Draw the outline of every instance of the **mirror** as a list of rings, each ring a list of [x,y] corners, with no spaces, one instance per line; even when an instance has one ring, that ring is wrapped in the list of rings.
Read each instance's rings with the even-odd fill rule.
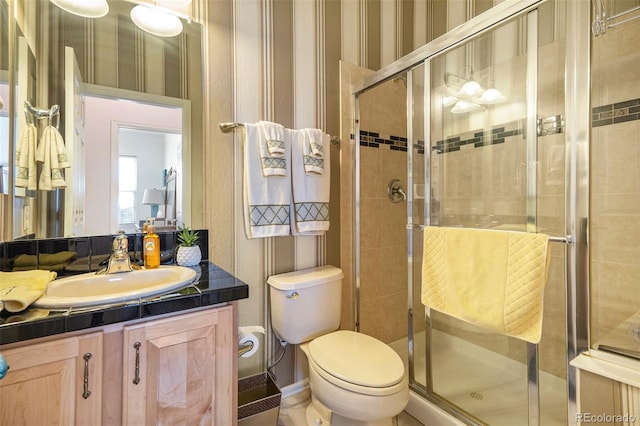
[[[143,204],[145,190],[156,189],[163,192],[163,201],[170,194],[176,201],[170,205],[165,202],[158,207],[159,227],[185,223],[193,227],[202,226],[202,205],[192,205],[192,200],[202,200],[201,194],[192,194],[193,189],[201,191],[202,169],[202,61],[200,24],[182,19],[183,31],[177,37],[160,37],[144,32],[132,23],[129,12],[135,4],[127,1],[109,1],[109,13],[101,18],[83,18],[64,11],[47,0],[19,0],[24,22],[19,22],[33,52],[37,66],[36,92],[32,104],[36,109],[49,110],[56,104],[59,108],[59,133],[64,142],[69,167],[64,169],[66,187],[35,191],[21,196],[17,191],[12,200],[13,230],[5,239],[98,235],[114,233],[120,228],[133,232],[151,213],[149,205]],[[135,188],[119,183],[121,157],[136,156],[139,171]],[[14,144],[18,143],[22,130],[19,125],[14,136]],[[38,142],[42,142],[43,124],[38,127]],[[118,200],[128,197],[129,207]],[[157,142],[154,148],[148,147],[152,138]]]

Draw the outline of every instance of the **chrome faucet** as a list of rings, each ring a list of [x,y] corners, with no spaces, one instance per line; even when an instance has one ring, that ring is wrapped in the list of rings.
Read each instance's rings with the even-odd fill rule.
[[[112,253],[110,257],[106,268],[97,272],[97,274],[110,274],[133,271],[134,268],[130,260],[128,246],[128,238],[123,230],[119,230],[118,235],[114,238],[112,248]]]

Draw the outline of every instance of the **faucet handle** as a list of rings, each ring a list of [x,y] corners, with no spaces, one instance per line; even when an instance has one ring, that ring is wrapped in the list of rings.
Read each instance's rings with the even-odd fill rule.
[[[118,231],[118,235],[114,238],[113,245],[113,251],[118,251],[122,250],[123,251],[128,252],[128,239],[126,235],[124,230],[121,229]]]

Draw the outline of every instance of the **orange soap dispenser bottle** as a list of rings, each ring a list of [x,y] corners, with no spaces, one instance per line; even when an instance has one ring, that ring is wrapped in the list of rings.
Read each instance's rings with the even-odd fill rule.
[[[156,268],[160,266],[160,240],[159,236],[155,231],[155,225],[149,224],[147,228],[147,233],[143,239],[144,267],[147,269],[151,269]]]

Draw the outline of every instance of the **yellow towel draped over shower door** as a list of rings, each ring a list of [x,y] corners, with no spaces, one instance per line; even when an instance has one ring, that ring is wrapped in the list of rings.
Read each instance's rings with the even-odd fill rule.
[[[425,227],[424,232],[424,243],[422,273],[422,303],[428,307],[485,328],[533,343],[538,343],[541,337],[544,289],[547,279],[549,260],[548,236],[543,234],[476,229],[433,227]]]

